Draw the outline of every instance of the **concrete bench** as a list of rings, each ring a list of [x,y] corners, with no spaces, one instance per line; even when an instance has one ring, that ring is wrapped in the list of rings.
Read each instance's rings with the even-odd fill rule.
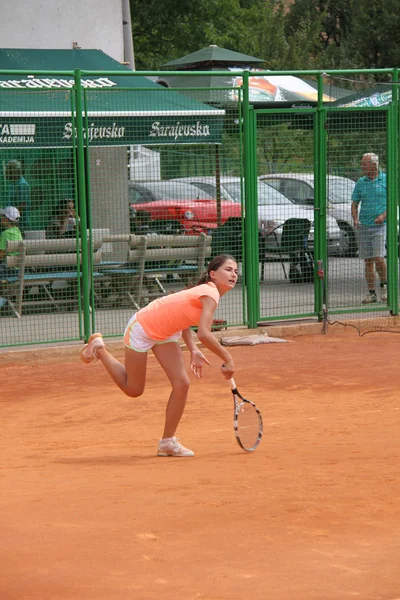
[[[149,300],[168,293],[162,282],[169,276],[178,276],[185,285],[196,284],[205,268],[206,261],[211,255],[211,237],[204,234],[194,236],[178,235],[152,235],[117,234],[104,237],[104,242],[126,242],[128,246],[126,262],[117,263],[107,262],[99,265],[99,270],[114,278],[115,285],[127,295],[132,305],[138,310],[143,304],[144,293],[147,289]]]
[[[0,297],[5,297],[15,316],[21,317],[23,304],[37,302],[37,300],[28,301],[27,292],[33,288],[37,288],[43,292],[43,297],[40,301],[41,304],[52,304],[56,309],[67,300],[56,298],[53,286],[56,282],[61,282],[78,284],[82,277],[80,265],[82,265],[81,244],[80,239],[30,239],[8,242],[7,246],[6,267],[11,270],[9,274],[0,278]],[[89,258],[89,273],[93,272],[93,278],[103,277],[103,274],[93,267],[101,263],[101,253],[102,239],[98,236],[92,236],[91,247],[89,242],[88,254]],[[77,299],[77,294],[73,293],[73,298]]]

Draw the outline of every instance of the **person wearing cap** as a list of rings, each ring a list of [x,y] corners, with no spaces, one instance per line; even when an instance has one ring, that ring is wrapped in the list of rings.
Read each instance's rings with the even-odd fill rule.
[[[6,178],[9,183],[8,190],[8,205],[17,208],[20,214],[20,218],[19,227],[22,232],[29,230],[30,226],[31,199],[30,194],[30,187],[28,183],[22,175],[22,169],[20,161],[12,159],[7,163],[5,173]]]
[[[17,208],[10,206],[0,210],[2,232],[0,236],[0,277],[9,277],[15,275],[19,271],[16,269],[8,268],[6,264],[6,258],[7,254],[12,255],[17,255],[18,252],[7,253],[7,242],[12,241],[22,241],[22,235],[18,225],[20,214]],[[0,309],[5,303],[5,299],[0,298]]]

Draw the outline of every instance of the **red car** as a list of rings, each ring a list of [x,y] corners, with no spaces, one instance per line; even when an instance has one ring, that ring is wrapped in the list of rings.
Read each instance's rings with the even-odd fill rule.
[[[160,182],[129,182],[129,195],[131,214],[131,230],[138,229],[143,225],[158,233],[182,233],[195,235],[202,232],[206,233],[217,228],[217,206],[216,199],[191,184],[173,181],[164,181]],[[221,200],[221,207],[222,225],[230,217],[241,217],[241,204],[230,200]]]

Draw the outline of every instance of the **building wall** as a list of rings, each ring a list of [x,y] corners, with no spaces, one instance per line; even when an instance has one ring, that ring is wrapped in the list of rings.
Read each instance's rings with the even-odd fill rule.
[[[92,147],[89,152],[90,160],[90,186],[92,210],[92,225],[94,229],[105,229],[113,233],[130,233],[130,223],[127,162],[127,146],[116,146],[114,147]],[[104,260],[126,261],[126,245],[114,243],[103,248]]]
[[[122,10],[122,0],[0,0],[1,8],[0,31],[1,48],[61,49],[72,49],[74,43],[84,49],[99,49],[120,62],[124,61]]]

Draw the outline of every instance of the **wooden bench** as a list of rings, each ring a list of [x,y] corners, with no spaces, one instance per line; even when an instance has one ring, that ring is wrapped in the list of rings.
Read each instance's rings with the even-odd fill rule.
[[[105,237],[103,241],[117,243],[124,242],[128,244],[127,259],[126,263],[104,263],[98,266],[100,270],[113,278],[115,288],[128,297],[131,304],[138,310],[143,304],[146,290],[149,301],[159,296],[168,294],[162,282],[169,276],[177,275],[185,285],[196,283],[205,269],[206,261],[211,255],[211,237],[204,234],[194,236],[178,235],[154,235],[116,234]]]
[[[30,289],[36,288],[43,293],[39,304],[51,304],[57,309],[69,299],[58,299],[52,287],[55,282],[72,282],[76,285],[81,279],[82,274],[78,266],[82,264],[81,247],[80,239],[37,239],[7,242],[7,253],[19,253],[6,255],[6,266],[10,269],[16,269],[15,273],[0,279],[0,297],[5,297],[15,316],[21,317],[23,304],[39,303],[37,299],[30,301],[27,294]],[[93,235],[91,249],[89,244],[88,252],[89,260],[94,265],[100,264],[102,239]],[[93,278],[102,277],[102,273],[97,271],[93,268]],[[68,301],[77,299],[76,291]]]

